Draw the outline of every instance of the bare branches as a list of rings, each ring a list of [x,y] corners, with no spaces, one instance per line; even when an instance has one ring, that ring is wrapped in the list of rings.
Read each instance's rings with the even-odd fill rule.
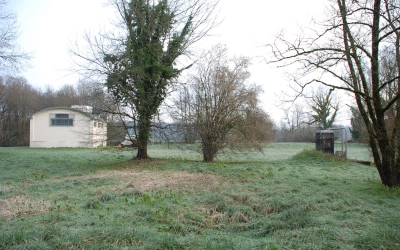
[[[270,140],[271,137],[272,123],[266,113],[258,107],[258,103],[257,96],[260,91],[259,87],[246,84],[249,77],[248,67],[250,62],[246,57],[228,58],[226,47],[220,45],[212,48],[209,52],[204,55],[191,79],[191,84],[182,88],[180,93],[174,101],[175,106],[172,116],[176,122],[185,128],[188,135],[192,134],[201,141],[202,152],[204,161],[212,161],[220,149],[227,148],[259,148],[260,143]]]
[[[363,121],[368,132],[370,146],[383,184],[390,186],[400,185],[400,130],[396,128],[400,125],[400,88],[399,84],[400,72],[400,7],[397,0],[332,0],[331,12],[327,20],[320,23],[315,23],[316,28],[312,29],[314,37],[306,37],[302,34],[292,41],[287,40],[280,33],[274,43],[269,45],[272,57],[267,63],[275,63],[282,67],[298,65],[298,70],[293,80],[296,97],[303,94],[305,88],[314,83],[321,84],[328,87],[345,91],[353,95]]]
[[[4,10],[5,5],[7,4],[7,0],[1,0],[0,3],[0,70],[6,73],[15,73],[19,72],[28,66],[28,62],[31,58],[31,54],[21,51],[17,43],[19,35],[17,20],[17,16],[15,14],[6,12]]]

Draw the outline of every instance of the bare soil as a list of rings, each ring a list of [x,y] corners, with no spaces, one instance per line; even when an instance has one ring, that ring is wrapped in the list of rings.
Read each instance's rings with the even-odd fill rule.
[[[47,211],[51,203],[48,201],[34,200],[28,197],[24,196],[17,196],[9,199],[0,200],[0,217],[15,217],[21,215],[30,215],[38,213]]]

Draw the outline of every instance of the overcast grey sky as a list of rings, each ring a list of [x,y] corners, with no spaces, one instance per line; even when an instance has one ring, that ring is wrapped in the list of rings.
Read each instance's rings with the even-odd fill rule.
[[[22,74],[33,86],[42,88],[47,85],[57,88],[65,84],[75,84],[80,78],[76,75],[70,75],[69,71],[71,63],[68,53],[69,43],[82,36],[84,31],[90,31],[95,33],[100,29],[106,28],[114,13],[112,9],[104,7],[105,0],[11,0],[8,5],[9,10],[17,14],[21,33],[19,41],[22,48],[33,53],[34,58],[31,62],[32,67]],[[298,30],[297,24],[309,25],[312,17],[320,16],[324,10],[323,5],[328,1],[314,0],[282,0],[278,1],[270,0],[249,0],[245,1],[233,0],[220,0],[219,7],[219,17],[223,22],[211,32],[211,36],[200,42],[196,47],[205,49],[213,44],[222,43],[228,46],[230,54],[247,56],[255,58],[250,70],[252,76],[251,81],[261,85],[265,91],[262,96],[265,108],[277,121],[282,111],[277,110],[275,105],[278,101],[277,97],[288,83],[282,72],[271,65],[267,65],[260,58],[265,55],[266,50],[262,45],[272,41],[274,35],[283,29],[290,33]]]

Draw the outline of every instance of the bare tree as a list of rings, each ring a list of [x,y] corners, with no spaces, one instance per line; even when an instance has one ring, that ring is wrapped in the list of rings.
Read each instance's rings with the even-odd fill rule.
[[[257,86],[246,84],[250,75],[248,71],[249,60],[243,57],[228,59],[226,47],[222,46],[215,46],[203,58],[197,66],[190,85],[186,86],[175,101],[175,108],[173,116],[177,122],[191,125],[196,137],[200,138],[204,161],[209,163],[213,161],[219,150],[229,147],[256,148],[261,149],[261,143],[265,142],[270,140],[273,125],[269,117],[263,110],[258,107],[257,97],[260,90]]]
[[[279,35],[274,44],[269,45],[275,58],[269,62],[281,63],[281,66],[296,64],[301,65],[300,72],[293,75],[293,79],[297,86],[300,93],[306,87],[314,83],[345,91],[353,95],[368,133],[368,139],[372,152],[373,158],[383,184],[390,187],[400,185],[400,123],[400,91],[398,83],[400,70],[400,8],[398,0],[331,0],[326,20],[315,24],[310,32],[306,32],[293,41],[286,40],[283,35]],[[382,76],[382,62],[385,50],[394,55],[394,74],[388,79]],[[388,115],[392,109],[395,115],[389,124]],[[387,95],[389,88],[392,95]]]
[[[283,110],[284,116],[281,121],[280,127],[277,131],[275,140],[279,141],[300,142],[309,142],[315,140],[315,127],[312,127],[310,121],[310,111],[306,110],[305,105],[302,104],[298,101],[289,107]]]
[[[40,106],[40,96],[39,92],[27,83],[26,79],[19,77],[1,77],[0,80],[0,146],[24,146],[29,144],[29,121],[26,116],[36,111]]]
[[[215,24],[215,20],[212,15],[218,1],[194,0],[132,0],[128,1],[122,0],[111,0],[112,4],[116,9],[119,20],[116,26],[116,32],[112,33],[102,34],[96,37],[86,36],[89,51],[81,52],[79,46],[72,50],[75,61],[82,73],[89,77],[95,76],[100,79],[121,105],[121,113],[137,130],[137,159],[148,158],[147,147],[150,136],[152,120],[157,113],[160,106],[168,94],[168,87],[174,79],[178,77],[183,70],[190,66],[177,67],[178,58],[189,53],[191,45],[203,38]]]
[[[0,70],[7,73],[14,72],[18,72],[27,66],[27,64],[31,57],[29,53],[21,51],[17,43],[19,35],[17,20],[17,16],[15,14],[4,11],[5,6],[8,1],[6,0],[0,0]]]
[[[72,105],[81,104],[77,101],[79,100],[77,91],[74,85],[64,84],[66,85],[61,86],[55,93],[56,102],[56,106],[61,106],[68,107]]]
[[[308,123],[307,114],[308,113],[304,110],[304,106],[298,103],[296,103],[288,109],[284,109],[284,117],[282,122],[281,127],[289,131],[293,132],[297,130],[303,126],[303,125]]]

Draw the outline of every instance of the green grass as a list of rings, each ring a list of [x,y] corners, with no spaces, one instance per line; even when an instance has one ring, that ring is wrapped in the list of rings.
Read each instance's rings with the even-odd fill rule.
[[[244,154],[226,152],[220,155],[217,162],[209,164],[203,163],[199,155],[189,151],[182,151],[175,147],[170,148],[165,145],[150,145],[149,153],[154,159],[143,161],[130,160],[134,153],[127,151],[92,149],[54,149],[0,148],[0,249],[400,249],[400,212],[400,189],[388,189],[381,185],[375,168],[337,159],[312,150],[315,145],[300,143],[274,143],[267,146],[263,153],[255,152]],[[368,150],[360,144],[350,144],[349,157],[354,159],[369,160]]]

